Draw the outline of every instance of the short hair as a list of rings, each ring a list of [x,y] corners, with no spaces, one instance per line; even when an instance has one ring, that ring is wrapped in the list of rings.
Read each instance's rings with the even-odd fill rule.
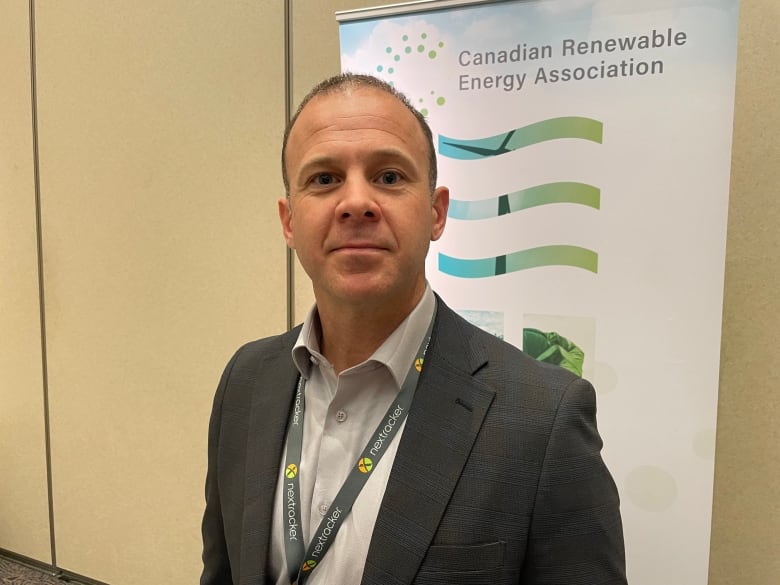
[[[286,153],[289,136],[298,118],[307,104],[317,96],[334,94],[339,91],[343,92],[349,89],[368,88],[373,88],[392,96],[396,99],[408,110],[412,113],[423,133],[428,151],[429,165],[428,177],[430,194],[435,191],[437,179],[437,163],[432,132],[424,116],[414,107],[406,96],[388,83],[374,76],[347,72],[330,77],[316,85],[304,98],[285,128],[281,154],[282,176],[286,193],[289,197],[289,179],[286,167]]]

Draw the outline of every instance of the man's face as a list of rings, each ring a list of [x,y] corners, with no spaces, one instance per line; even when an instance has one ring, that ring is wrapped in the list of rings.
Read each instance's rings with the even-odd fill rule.
[[[428,184],[428,153],[423,133],[411,112],[393,96],[373,88],[357,88],[317,96],[308,103],[297,119],[287,142],[286,163],[289,180],[289,199],[279,199],[279,212],[285,238],[289,246],[295,249],[302,265],[312,280],[318,304],[355,305],[388,302],[411,309],[425,288],[424,263],[430,241],[438,239],[444,228],[449,198],[448,190],[441,186],[431,195]]]

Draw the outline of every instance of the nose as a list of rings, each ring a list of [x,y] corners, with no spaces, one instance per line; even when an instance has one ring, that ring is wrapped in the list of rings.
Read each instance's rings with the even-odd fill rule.
[[[341,221],[354,220],[377,221],[381,216],[381,209],[376,199],[373,186],[369,181],[362,179],[349,178],[343,185],[341,191],[341,197],[336,207],[336,215]]]

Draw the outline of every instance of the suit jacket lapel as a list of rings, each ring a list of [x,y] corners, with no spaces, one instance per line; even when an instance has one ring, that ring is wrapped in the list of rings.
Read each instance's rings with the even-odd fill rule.
[[[439,299],[436,326],[415,397],[401,440],[376,523],[365,566],[362,585],[398,585],[412,583],[440,522],[494,396],[494,390],[473,379],[473,374],[487,362],[486,354],[481,346],[472,344],[468,331],[462,327],[460,319]]]
[[[277,338],[281,347],[265,352],[264,359],[259,360],[255,375],[246,450],[246,473],[240,583],[265,583],[274,500],[280,463],[283,452],[289,413],[299,372],[290,357],[291,349],[298,335],[299,327]]]

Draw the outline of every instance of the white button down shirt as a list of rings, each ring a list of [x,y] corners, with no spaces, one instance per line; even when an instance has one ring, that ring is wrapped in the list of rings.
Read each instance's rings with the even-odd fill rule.
[[[304,543],[308,546],[312,536],[371,436],[398,393],[414,359],[435,311],[435,297],[428,285],[423,297],[413,311],[367,360],[336,375],[332,366],[319,351],[320,324],[315,306],[308,315],[292,353],[295,364],[306,381],[303,445],[299,476]],[[306,582],[310,585],[359,585],[373,530],[405,422],[361,491],[329,550]],[[280,467],[274,509],[268,572],[277,585],[290,584],[285,553],[282,519],[285,501],[282,495],[284,480],[284,457]]]

